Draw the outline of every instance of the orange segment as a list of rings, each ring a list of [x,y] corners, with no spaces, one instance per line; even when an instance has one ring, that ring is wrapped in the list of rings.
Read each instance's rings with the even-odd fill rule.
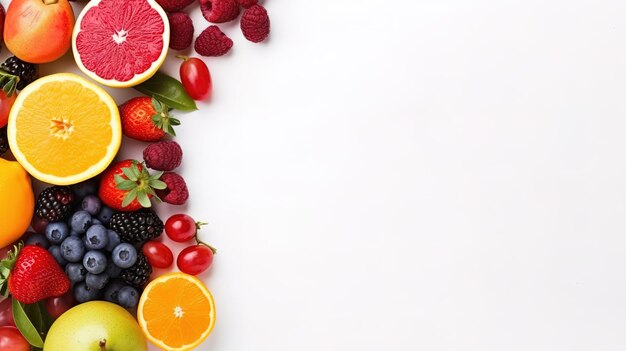
[[[140,325],[149,340],[164,350],[173,351],[180,351],[192,349],[204,341],[212,331],[215,323],[215,305],[212,295],[202,282],[193,276],[184,273],[174,272],[159,277],[150,283],[145,289],[139,302],[137,318]]]
[[[9,116],[8,135],[10,146],[17,160],[34,177],[45,182],[60,185],[74,184],[97,175],[106,168],[116,155],[121,143],[121,129],[118,109],[114,101],[105,90],[74,74],[54,74],[40,79],[25,88],[18,96]]]

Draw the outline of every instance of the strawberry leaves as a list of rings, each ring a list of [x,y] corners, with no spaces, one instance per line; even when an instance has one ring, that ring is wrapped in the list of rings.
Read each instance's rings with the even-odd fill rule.
[[[123,175],[115,174],[114,177],[117,189],[127,192],[122,202],[122,207],[126,207],[131,203],[136,200],[140,203],[142,207],[148,208],[151,207],[150,197],[154,197],[157,201],[161,201],[154,190],[166,190],[167,184],[159,179],[164,172],[157,172],[153,174],[149,173],[146,167],[139,167],[138,161],[133,161],[130,167],[125,167],[121,168]]]
[[[14,266],[18,256],[23,246],[22,242],[20,242],[7,252],[7,256],[0,261],[0,294],[2,298],[6,298],[9,294],[8,283],[8,278],[10,273]]]
[[[15,92],[20,79],[18,76],[14,75],[0,69],[0,89],[6,93],[7,97],[11,97]]]
[[[176,136],[173,126],[177,126],[180,125],[180,121],[169,114],[170,108],[152,96],[152,104],[157,113],[152,116],[152,121],[155,125],[157,127],[162,130],[169,135]]]

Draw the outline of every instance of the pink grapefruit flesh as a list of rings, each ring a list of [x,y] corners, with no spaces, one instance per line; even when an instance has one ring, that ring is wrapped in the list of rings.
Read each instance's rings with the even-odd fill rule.
[[[169,26],[165,13],[159,5],[153,0],[93,0],[87,5],[78,18],[73,35],[73,46],[74,56],[79,67],[82,71],[93,79],[105,85],[116,87],[126,87],[136,85],[149,78],[155,73],[164,61],[169,43]]]

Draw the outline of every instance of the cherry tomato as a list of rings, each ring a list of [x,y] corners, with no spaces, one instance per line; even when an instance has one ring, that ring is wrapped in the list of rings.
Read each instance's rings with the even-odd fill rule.
[[[53,297],[45,299],[44,305],[48,313],[55,319],[59,318],[62,314],[77,304],[77,302],[72,291],[65,294],[58,297]]]
[[[0,327],[9,326],[15,326],[15,323],[13,318],[12,309],[12,299],[9,297],[0,302]]]
[[[144,254],[147,258],[151,266],[158,268],[167,268],[171,266],[173,262],[173,255],[171,250],[164,244],[160,242],[156,241],[148,241],[143,245],[142,250]]]
[[[14,92],[9,98],[4,91],[0,89],[0,128],[7,125],[9,113],[15,101],[17,96],[17,92]]]
[[[191,58],[184,56],[177,56],[185,61],[180,65],[180,76],[183,86],[189,95],[195,100],[205,100],[211,94],[212,86],[210,73],[207,66],[201,59],[193,57]]]
[[[214,253],[210,248],[204,245],[193,245],[182,250],[178,256],[177,263],[178,268],[183,272],[188,274],[195,275],[202,273],[210,267],[213,261]]]
[[[197,224],[193,218],[185,214],[175,214],[168,219],[165,224],[165,231],[168,237],[174,241],[179,242],[185,242],[191,240],[196,235],[199,223]]]
[[[30,351],[30,345],[26,339],[22,335],[19,330],[15,327],[9,326],[0,327],[0,350],[15,351]]]

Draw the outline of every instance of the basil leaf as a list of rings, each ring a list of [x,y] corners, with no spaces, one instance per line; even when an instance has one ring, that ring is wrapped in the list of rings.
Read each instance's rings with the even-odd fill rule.
[[[169,107],[179,110],[185,111],[198,110],[194,100],[188,95],[181,83],[177,80],[163,73],[157,71],[157,73],[149,79],[133,88],[142,93],[157,99]]]
[[[34,347],[43,348],[43,341],[41,336],[27,315],[24,309],[24,305],[15,299],[12,299],[12,310],[15,324],[21,333],[28,342]]]

